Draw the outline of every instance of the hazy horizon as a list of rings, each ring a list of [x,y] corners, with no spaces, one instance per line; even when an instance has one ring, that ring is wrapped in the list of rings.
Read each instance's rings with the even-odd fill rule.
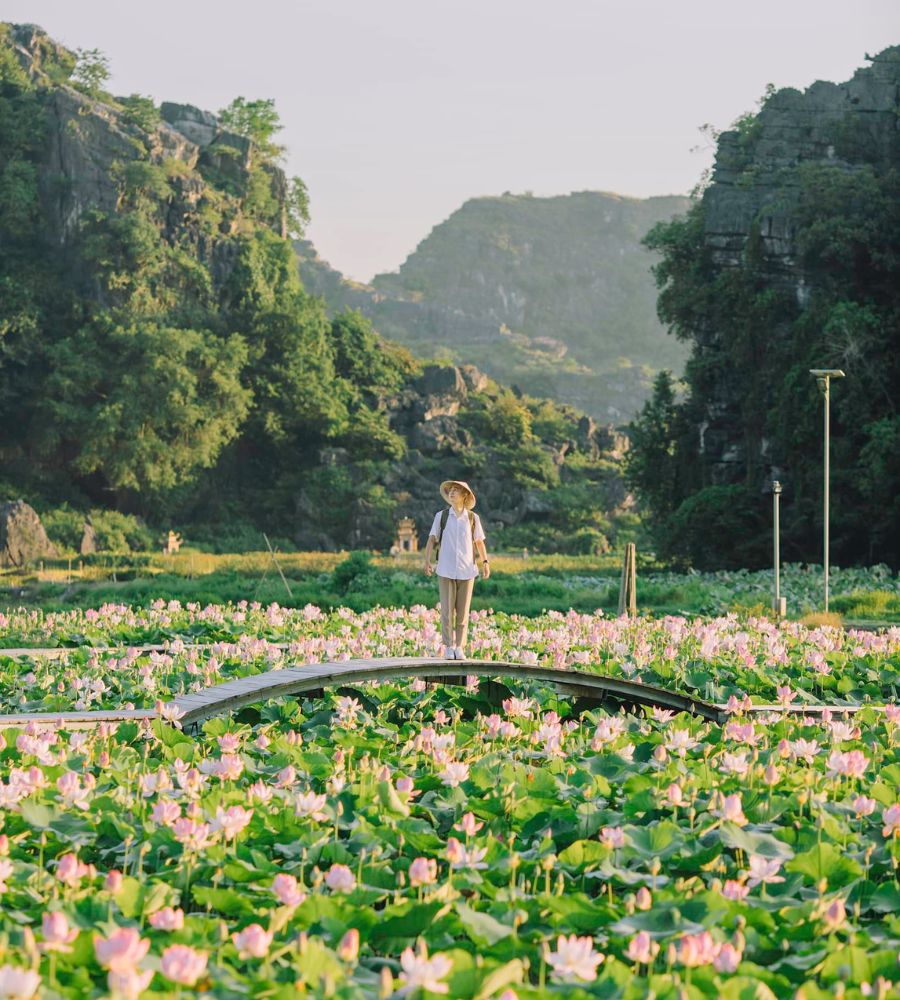
[[[377,272],[395,270],[428,232],[470,198],[531,191],[538,198],[591,190],[637,198],[688,194],[712,159],[712,150],[697,130],[706,122],[722,129],[755,105],[769,83],[804,89],[820,78],[842,83],[871,56],[900,39],[900,9],[894,0],[862,0],[849,20],[846,4],[831,0],[759,1],[750,15],[706,0],[690,0],[675,6],[652,0],[621,4],[576,0],[554,10],[536,0],[459,0],[454,4],[391,0],[375,5],[357,0],[259,0],[248,25],[245,4],[161,1],[141,11],[104,0],[3,0],[0,20],[36,23],[69,48],[100,48],[110,60],[109,90],[117,94],[140,93],[216,111],[238,96],[275,99],[284,127],[277,140],[287,147],[286,170],[305,179],[311,195],[312,222],[307,235],[324,259],[351,278],[367,281]]]

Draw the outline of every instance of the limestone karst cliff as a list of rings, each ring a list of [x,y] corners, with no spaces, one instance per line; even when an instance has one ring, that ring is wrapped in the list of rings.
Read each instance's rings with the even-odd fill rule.
[[[786,558],[821,560],[823,406],[809,369],[840,369],[847,372],[832,391],[832,517],[834,559],[852,562],[900,559],[900,462],[900,422],[896,415],[900,380],[900,46],[882,51],[845,83],[817,82],[804,91],[785,89],[768,94],[759,111],[720,135],[711,182],[685,219],[656,228],[648,242],[663,255],[658,269],[661,314],[676,335],[690,345],[686,399],[674,405],[664,386],[642,427],[646,458],[638,476],[648,496],[656,491],[655,518],[661,544],[681,545],[688,557],[707,564],[762,562],[769,557],[768,492],[773,478],[783,483],[783,523]]]

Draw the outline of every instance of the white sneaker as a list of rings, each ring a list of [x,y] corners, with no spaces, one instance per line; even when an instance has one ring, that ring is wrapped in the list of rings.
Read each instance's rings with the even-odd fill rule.
[[[444,659],[447,660],[456,659],[456,651],[455,647],[451,646],[444,646]]]
[[[455,647],[455,658],[459,660],[463,660],[466,658],[464,650],[462,647]]]

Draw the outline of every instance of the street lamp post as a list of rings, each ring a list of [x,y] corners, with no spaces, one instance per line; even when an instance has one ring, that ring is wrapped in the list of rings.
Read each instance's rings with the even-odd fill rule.
[[[828,613],[829,605],[829,491],[830,411],[830,379],[844,377],[845,373],[841,370],[833,369],[814,369],[809,372],[815,377],[820,391],[824,398],[824,506],[823,539],[824,587],[824,610]]]
[[[775,592],[773,604],[773,609],[778,616],[783,618],[786,614],[786,599],[781,596],[780,589],[780,539],[779,516],[780,498],[782,487],[779,481],[775,480],[772,484],[773,504],[773,555]]]

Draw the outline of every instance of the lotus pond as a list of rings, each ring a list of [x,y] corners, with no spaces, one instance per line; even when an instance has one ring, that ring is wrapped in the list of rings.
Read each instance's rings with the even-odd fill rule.
[[[207,722],[196,738],[163,719],[65,733],[32,724],[3,731],[0,749],[0,997],[430,997],[469,998],[606,997],[883,997],[895,995],[900,949],[900,710],[895,705],[900,659],[900,631],[877,635],[754,620],[610,620],[601,615],[551,614],[531,620],[484,612],[474,620],[470,655],[595,670],[699,694],[731,706],[724,727],[657,710],[638,715],[593,710],[579,715],[550,688],[507,681],[497,705],[482,682],[456,688],[407,681],[328,691],[321,699],[273,702]],[[317,609],[159,605],[142,612],[111,605],[94,612],[12,612],[0,621],[0,645],[11,646],[115,646],[107,651],[74,648],[59,659],[0,657],[0,711],[140,706],[234,676],[320,660],[433,653],[438,637],[433,609],[321,612]],[[806,701],[873,703],[854,715],[747,714],[750,702],[795,705]]]

